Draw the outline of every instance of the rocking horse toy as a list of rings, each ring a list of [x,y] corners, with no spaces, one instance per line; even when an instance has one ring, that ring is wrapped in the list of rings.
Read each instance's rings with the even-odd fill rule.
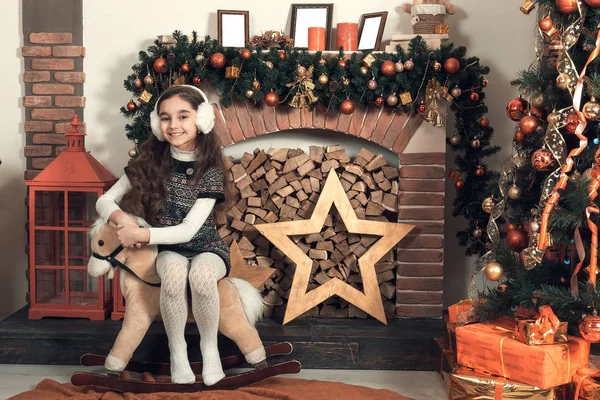
[[[291,354],[292,350],[291,342],[282,342],[264,347],[254,325],[262,314],[264,303],[258,290],[247,281],[231,276],[220,280],[218,284],[220,307],[219,332],[235,342],[242,354],[220,359],[224,370],[249,364],[255,368],[251,371],[226,377],[214,385],[208,386],[201,381],[202,362],[190,362],[193,371],[197,378],[194,384],[171,383],[169,364],[132,361],[131,356],[141,342],[152,322],[160,318],[160,279],[156,271],[157,246],[146,246],[139,248],[126,248],[121,245],[116,233],[116,225],[98,219],[91,230],[91,246],[93,254],[88,263],[88,272],[91,276],[98,277],[106,274],[111,280],[119,267],[121,289],[127,305],[122,327],[108,356],[86,354],[80,359],[83,366],[103,366],[110,372],[106,374],[75,372],[70,380],[75,386],[89,385],[102,387],[121,392],[148,393],[165,391],[176,392],[192,392],[217,389],[233,389],[281,374],[299,373],[301,366],[297,360],[291,360],[270,366],[266,362],[266,357]],[[133,378],[131,373],[141,374],[141,378]]]

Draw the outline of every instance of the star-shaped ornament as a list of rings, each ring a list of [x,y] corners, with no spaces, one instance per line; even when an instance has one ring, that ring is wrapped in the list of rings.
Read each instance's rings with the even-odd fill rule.
[[[275,272],[275,268],[262,267],[246,264],[237,242],[233,241],[230,250],[231,269],[229,275],[230,278],[238,278],[249,282],[253,287],[258,288],[263,285],[266,280]]]
[[[326,182],[313,212],[309,220],[299,220],[255,225],[256,229],[295,263],[296,267],[283,323],[286,324],[333,295],[337,295],[387,325],[374,265],[414,228],[414,225],[387,222],[371,221],[358,219],[334,169],[329,172]],[[363,282],[364,294],[336,277],[311,291],[307,292],[312,268],[312,261],[288,236],[320,233],[332,205],[335,206],[348,232],[356,234],[374,235],[381,236],[358,260],[359,269]]]

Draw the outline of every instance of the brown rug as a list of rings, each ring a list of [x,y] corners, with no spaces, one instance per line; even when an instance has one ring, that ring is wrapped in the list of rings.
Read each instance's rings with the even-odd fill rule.
[[[48,379],[43,380],[37,385],[36,389],[16,395],[9,400],[57,400],[70,399],[93,400],[99,399],[106,400],[181,400],[185,399],[216,400],[228,399],[245,400],[258,400],[262,399],[277,400],[335,400],[362,399],[385,400],[412,400],[395,392],[382,389],[375,389],[341,383],[291,378],[280,378],[274,377],[250,386],[230,391],[221,390],[196,393],[185,393],[123,394],[97,391],[87,387],[75,387],[69,383],[64,384]]]

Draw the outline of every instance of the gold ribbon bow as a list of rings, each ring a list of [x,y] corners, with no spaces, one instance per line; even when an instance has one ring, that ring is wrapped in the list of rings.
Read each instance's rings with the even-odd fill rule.
[[[544,305],[539,307],[540,316],[535,322],[531,332],[531,337],[535,343],[550,343],[546,339],[547,336],[554,335],[558,330],[560,325],[560,321],[553,311],[551,307],[547,305]]]

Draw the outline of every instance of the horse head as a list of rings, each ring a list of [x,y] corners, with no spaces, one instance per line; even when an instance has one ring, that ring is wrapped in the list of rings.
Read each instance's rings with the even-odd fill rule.
[[[88,274],[94,277],[98,277],[108,273],[108,278],[112,279],[115,271],[108,258],[117,249],[122,245],[117,236],[116,225],[111,222],[106,222],[99,217],[93,225],[90,232],[91,242],[91,248],[93,255],[88,262]]]

